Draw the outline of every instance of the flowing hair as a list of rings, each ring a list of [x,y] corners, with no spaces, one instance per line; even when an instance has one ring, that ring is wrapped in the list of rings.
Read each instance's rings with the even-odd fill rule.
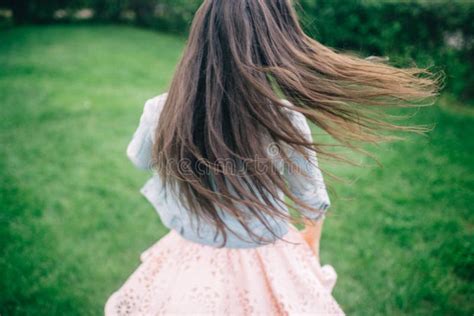
[[[320,142],[307,140],[293,123],[288,115],[288,109],[299,112],[341,144],[356,150],[361,150],[359,142],[377,143],[391,138],[385,131],[420,131],[419,127],[399,126],[388,121],[380,108],[420,106],[438,93],[438,79],[425,69],[414,68],[404,69],[395,68],[377,59],[364,59],[334,51],[306,35],[301,28],[291,0],[204,0],[194,18],[185,50],[174,76],[158,123],[153,151],[154,166],[168,188],[176,191],[181,201],[196,218],[213,224],[226,240],[226,228],[230,230],[220,214],[219,209],[238,220],[252,238],[258,240],[242,211],[242,205],[275,236],[265,216],[295,221],[276,204],[290,205],[278,196],[282,191],[297,207],[312,211],[317,211],[290,192],[284,179],[275,166],[268,151],[268,142],[279,148],[289,148],[308,157],[308,152],[315,151],[318,155],[335,156]],[[293,164],[285,151],[281,150],[281,157],[288,166]],[[235,169],[245,165],[245,177]]]

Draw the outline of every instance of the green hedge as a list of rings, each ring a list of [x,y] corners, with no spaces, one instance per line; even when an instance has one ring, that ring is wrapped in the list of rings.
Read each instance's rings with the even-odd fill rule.
[[[414,62],[421,67],[434,66],[434,70],[443,70],[446,74],[446,90],[465,100],[474,101],[474,22],[474,1],[452,0],[440,0],[434,1],[426,0],[400,1],[378,0],[298,0],[298,6],[303,24],[308,33],[326,45],[342,50],[349,50],[365,55],[381,55],[390,57],[395,64],[406,65]],[[29,0],[0,0],[0,6],[10,6],[13,10],[17,22],[54,22],[54,10],[67,8],[71,11],[78,8],[88,7],[94,9],[94,20],[115,22],[125,20],[134,24],[169,32],[182,33],[187,32],[194,13],[203,0]]]
[[[462,1],[389,1],[301,0],[301,17],[308,33],[325,44],[343,50],[351,50],[365,54],[374,55],[381,55],[390,57],[395,64],[406,65],[413,62],[422,67],[436,66],[433,69],[442,70],[446,73],[446,89],[465,100],[474,100],[474,94],[474,2]]]

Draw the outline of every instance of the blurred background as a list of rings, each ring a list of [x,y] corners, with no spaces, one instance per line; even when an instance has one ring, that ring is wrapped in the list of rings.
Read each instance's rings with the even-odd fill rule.
[[[122,284],[139,263],[139,254],[167,232],[153,209],[138,191],[150,175],[137,170],[126,160],[125,149],[136,127],[146,99],[166,91],[183,48],[190,22],[200,0],[0,0],[0,315],[99,315],[109,295]],[[348,315],[472,315],[474,311],[474,235],[473,231],[474,171],[474,1],[458,0],[379,1],[375,0],[300,0],[297,7],[306,32],[325,45],[364,56],[386,56],[397,66],[417,65],[446,73],[445,86],[435,106],[420,109],[408,122],[434,127],[426,136],[409,136],[407,141],[382,145],[371,149],[383,165],[379,167],[368,158],[363,169],[323,162],[328,170],[349,181],[329,181],[333,203],[322,240],[322,263],[331,263],[340,275],[334,294]]]

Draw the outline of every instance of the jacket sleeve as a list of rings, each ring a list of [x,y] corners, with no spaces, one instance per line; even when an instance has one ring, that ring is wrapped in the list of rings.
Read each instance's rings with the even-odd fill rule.
[[[163,94],[154,98],[147,100],[144,106],[143,112],[140,118],[139,124],[133,135],[132,139],[128,145],[126,153],[128,157],[137,168],[145,170],[151,170],[152,164],[152,152],[154,132],[161,110],[165,100],[166,94]]]
[[[288,154],[290,159],[294,163],[298,170],[292,170],[292,166],[285,166],[284,173],[289,189],[299,199],[317,210],[317,212],[305,209],[298,208],[299,212],[314,220],[323,219],[330,205],[330,201],[322,174],[318,164],[316,153],[308,150],[308,157],[306,158],[302,154],[290,149]],[[312,137],[311,130],[304,115],[296,111],[292,111],[292,120],[302,134],[307,140],[313,142]],[[298,172],[299,169],[302,173]]]

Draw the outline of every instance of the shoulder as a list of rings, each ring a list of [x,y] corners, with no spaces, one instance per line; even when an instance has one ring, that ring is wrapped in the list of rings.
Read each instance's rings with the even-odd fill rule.
[[[294,109],[295,107],[292,103],[285,99],[281,99],[282,104],[286,105],[288,107],[284,107],[284,109],[289,116],[291,121],[295,127],[299,129],[302,133],[311,135],[311,129],[304,114]]]
[[[166,101],[168,94],[167,92],[164,93],[151,98],[146,101],[144,106],[143,115],[147,120],[154,121],[159,117]]]
[[[168,92],[165,92],[161,94],[147,100],[147,103],[153,104],[156,106],[162,106],[166,100],[168,95]]]

